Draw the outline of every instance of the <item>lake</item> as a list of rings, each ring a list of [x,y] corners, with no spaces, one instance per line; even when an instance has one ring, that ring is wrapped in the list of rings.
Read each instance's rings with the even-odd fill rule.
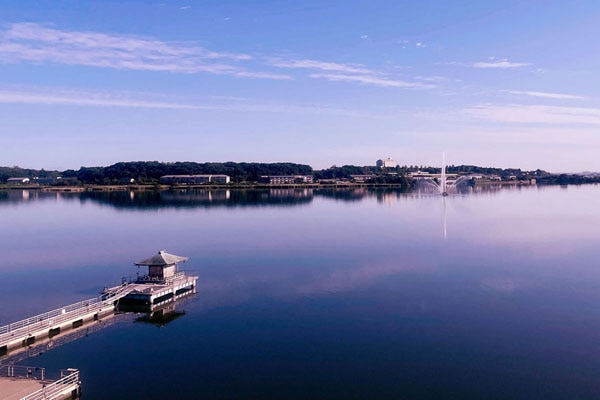
[[[163,250],[190,258],[181,268],[199,276],[197,293],[175,307],[183,314],[163,325],[135,321],[140,315],[122,315],[103,328],[20,363],[54,370],[71,367],[81,370],[84,399],[117,399],[347,398],[410,399],[441,398],[532,399],[597,398],[600,391],[600,232],[599,185],[579,186],[511,186],[482,188],[444,197],[428,193],[364,188],[336,190],[294,189],[206,191],[48,193],[22,190],[0,191],[1,250],[0,279],[0,326],[91,297],[139,271],[134,263]]]

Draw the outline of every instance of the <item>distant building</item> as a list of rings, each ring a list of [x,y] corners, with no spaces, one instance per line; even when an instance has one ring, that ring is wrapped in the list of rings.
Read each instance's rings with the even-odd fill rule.
[[[417,172],[412,172],[407,175],[414,180],[431,179],[441,179],[441,173],[431,173],[420,171],[415,171]],[[453,173],[449,173],[445,174],[448,179],[455,179],[460,175]]]
[[[365,174],[361,175],[350,175],[350,177],[353,181],[358,183],[362,183],[371,179],[375,177],[375,175],[369,174]]]
[[[211,183],[223,184],[227,184],[230,183],[230,177],[226,175],[211,175]]]
[[[33,183],[36,183],[42,185],[47,185],[54,184],[58,182],[63,178],[59,177],[48,177],[42,178],[38,177],[34,177],[33,179]]]
[[[160,184],[171,185],[175,184],[186,185],[193,185],[213,183],[222,184],[226,184],[230,182],[230,177],[226,175],[167,175],[160,177]]]
[[[388,158],[384,160],[380,159],[376,161],[376,166],[379,168],[396,168],[397,166],[397,164],[392,158],[388,157]]]
[[[30,182],[30,179],[27,177],[16,177],[12,178],[8,178],[7,181],[8,184],[25,184]]]
[[[266,176],[261,176],[260,181],[264,183],[275,184],[290,184],[309,183],[313,183],[313,176],[309,175],[278,175],[276,176],[270,175]]]
[[[503,179],[498,175],[485,175],[482,174],[478,175],[471,175],[470,178],[474,181],[500,181]]]

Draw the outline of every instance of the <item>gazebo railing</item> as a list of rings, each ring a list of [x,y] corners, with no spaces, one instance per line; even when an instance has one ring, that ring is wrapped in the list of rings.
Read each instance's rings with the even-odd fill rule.
[[[174,275],[163,279],[156,277],[148,275],[139,276],[131,282],[140,283],[148,283],[169,284],[175,280],[183,278],[186,276],[185,272],[181,271],[174,274]]]

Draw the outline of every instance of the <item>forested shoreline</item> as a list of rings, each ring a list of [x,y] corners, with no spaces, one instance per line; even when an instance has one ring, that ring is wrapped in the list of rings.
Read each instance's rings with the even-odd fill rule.
[[[253,183],[259,182],[261,176],[286,175],[312,175],[315,181],[350,180],[360,176],[369,183],[410,185],[410,174],[419,171],[432,174],[440,173],[441,169],[437,167],[411,165],[392,168],[382,168],[374,166],[362,166],[346,165],[339,167],[335,166],[320,170],[315,170],[309,165],[284,162],[278,163],[226,162],[221,163],[211,162],[202,163],[194,162],[177,162],[169,163],[154,161],[136,161],[134,162],[121,162],[105,167],[82,167],[77,170],[70,169],[65,171],[21,168],[17,166],[9,167],[0,167],[0,184],[5,184],[9,178],[29,178],[33,183],[36,179],[58,186],[105,185],[114,185],[134,182],[141,185],[158,184],[161,176],[168,175],[188,175],[205,174],[230,176],[232,184]],[[600,174],[591,173],[583,174],[554,174],[543,170],[525,171],[514,168],[505,169],[467,165],[449,165],[445,170],[449,174],[472,175],[476,174],[493,175],[503,180],[530,180],[535,179],[538,184],[580,184],[600,182]]]

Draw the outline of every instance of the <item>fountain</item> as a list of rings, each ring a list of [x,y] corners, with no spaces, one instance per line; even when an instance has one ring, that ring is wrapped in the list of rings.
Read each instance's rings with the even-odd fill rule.
[[[417,186],[419,191],[439,194],[445,197],[452,193],[457,193],[462,190],[459,186],[467,185],[471,177],[468,175],[461,176],[456,179],[452,178],[449,181],[446,171],[445,151],[442,155],[442,165],[440,174],[438,179],[435,175],[424,176],[418,177]]]
[[[440,192],[442,196],[446,196],[448,195],[447,188],[446,175],[445,156],[445,152],[443,152],[442,161],[441,175],[440,188]]]

